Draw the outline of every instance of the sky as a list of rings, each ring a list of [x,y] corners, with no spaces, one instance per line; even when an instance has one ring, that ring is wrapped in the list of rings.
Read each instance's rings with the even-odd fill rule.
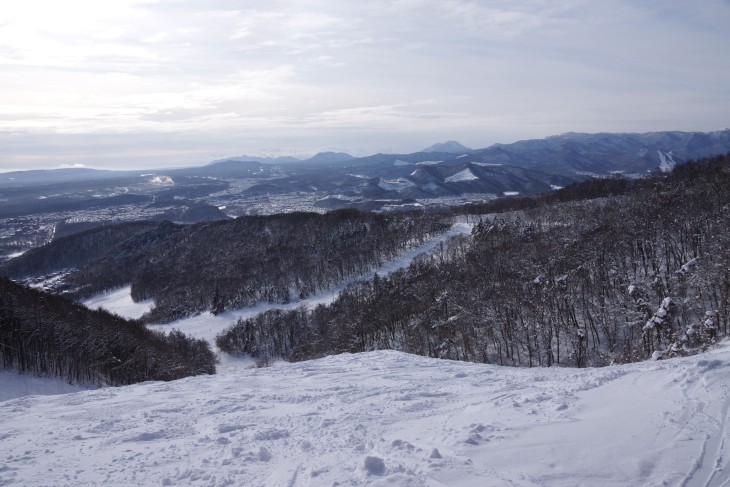
[[[357,156],[385,152],[408,153],[452,138],[472,148],[569,132],[643,132],[663,130],[713,131],[730,125],[730,0],[667,1],[645,0],[482,0],[372,0],[365,2],[334,0],[105,0],[28,0],[2,3],[0,21],[0,171],[82,165],[99,168],[155,168],[197,165],[233,155],[308,156],[323,150],[345,151]]]

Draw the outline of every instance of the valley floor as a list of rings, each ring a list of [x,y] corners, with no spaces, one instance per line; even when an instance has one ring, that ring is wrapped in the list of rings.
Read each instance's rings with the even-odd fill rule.
[[[516,369],[432,359],[388,351],[336,356],[296,364],[278,363],[269,368],[237,370],[165,383],[150,383],[52,396],[31,396],[0,402],[0,485],[212,485],[317,486],[352,485],[429,486],[564,486],[587,485],[616,486],[730,486],[728,413],[730,409],[730,345],[726,343],[706,354],[687,358],[593,369]]]

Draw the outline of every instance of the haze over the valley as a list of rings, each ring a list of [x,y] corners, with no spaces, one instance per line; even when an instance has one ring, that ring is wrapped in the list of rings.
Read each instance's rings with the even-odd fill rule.
[[[412,152],[450,138],[474,148],[573,131],[645,132],[662,130],[711,131],[730,125],[726,111],[730,105],[729,2],[721,0],[704,0],[699,3],[614,0],[605,2],[571,1],[376,1],[363,3],[324,1],[304,5],[290,0],[241,2],[226,0],[160,2],[149,0],[117,0],[108,2],[31,0],[6,3],[0,12],[0,171],[82,165],[99,168],[185,167],[239,154],[308,156],[323,150],[342,151],[358,156],[380,152]]]

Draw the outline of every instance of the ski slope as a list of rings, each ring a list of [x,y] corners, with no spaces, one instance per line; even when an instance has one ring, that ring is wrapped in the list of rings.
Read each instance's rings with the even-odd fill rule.
[[[305,299],[293,301],[287,304],[275,303],[261,303],[251,307],[228,311],[215,315],[209,312],[159,325],[150,325],[149,328],[165,331],[177,329],[190,336],[207,340],[214,346],[216,336],[232,326],[241,318],[245,319],[272,309],[295,309],[301,306],[310,307],[331,303],[343,289],[353,282],[372,279],[375,272],[385,275],[398,269],[407,267],[419,255],[434,253],[452,237],[470,233],[473,225],[465,222],[453,223],[449,230],[421,245],[406,251],[396,259],[386,262],[371,272],[355,278]],[[87,299],[82,303],[89,308],[102,308],[127,318],[138,318],[151,309],[154,304],[152,300],[136,303],[131,299],[131,285]],[[236,360],[231,360],[227,357],[221,357],[224,362],[223,366],[240,363]]]
[[[154,300],[147,300],[139,302],[134,302],[131,296],[131,285],[130,285],[105,293],[100,294],[91,298],[82,301],[83,305],[91,309],[103,309],[129,319],[138,319],[152,308]]]
[[[96,486],[100,485],[299,486],[367,485],[398,486],[657,486],[714,487],[730,485],[728,419],[730,404],[730,347],[726,344],[706,354],[687,358],[594,369],[516,369],[439,360],[387,351],[340,355],[296,364],[278,363],[270,368],[237,370],[165,383],[150,383],[52,396],[31,396],[0,402],[0,485]]]

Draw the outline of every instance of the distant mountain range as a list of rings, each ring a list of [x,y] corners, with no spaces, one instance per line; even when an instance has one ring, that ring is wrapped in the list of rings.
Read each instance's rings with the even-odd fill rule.
[[[213,162],[199,167],[137,171],[104,171],[82,168],[0,173],[0,261],[61,236],[120,221],[147,220],[188,223],[226,219],[243,215],[354,208],[364,210],[387,211],[433,208],[503,196],[528,195],[545,192],[587,179],[615,174],[638,177],[652,171],[667,171],[685,160],[730,153],[730,129],[713,132],[658,132],[642,134],[593,134],[571,133],[472,150],[454,141],[447,141],[410,154],[379,154],[356,158],[342,152],[323,152],[307,159],[235,157]]]
[[[43,201],[49,192],[42,188],[36,195],[28,187],[58,186],[54,196],[66,189],[83,187],[87,192],[96,187],[123,186],[125,195],[141,191],[147,194],[156,194],[156,201],[180,201],[185,199],[205,202],[208,194],[227,194],[242,198],[260,198],[276,195],[312,195],[323,208],[350,206],[373,208],[368,202],[460,196],[473,193],[489,196],[539,193],[592,177],[600,177],[618,173],[633,177],[655,170],[666,171],[687,160],[730,152],[730,129],[713,132],[656,132],[641,134],[601,133],[597,134],[569,133],[540,139],[519,141],[511,144],[495,144],[487,148],[472,150],[453,140],[433,145],[420,152],[408,154],[379,154],[356,158],[343,152],[323,152],[303,161],[292,157],[262,158],[242,156],[216,161],[201,167],[151,171],[100,171],[88,169],[65,169],[50,171],[31,171],[0,174],[0,198],[6,198],[6,210],[14,213],[13,204],[23,208],[50,206],[52,201]],[[236,184],[237,193],[228,189],[234,180],[245,180],[247,184]],[[71,203],[79,205],[78,191]],[[109,189],[105,194],[119,194]]]
[[[475,151],[469,155],[468,161],[474,162],[509,164],[572,177],[578,175],[606,175],[612,173],[621,173],[637,175],[653,170],[668,170],[676,164],[689,160],[730,152],[730,128],[709,133],[695,132],[655,132],[640,134],[624,134],[602,133],[597,134],[569,133],[536,140],[519,141],[511,144],[496,144],[488,148]]]
[[[428,198],[478,193],[494,195],[532,194],[549,190],[591,177],[601,177],[617,173],[635,177],[654,170],[666,171],[687,160],[730,152],[730,129],[710,133],[692,132],[660,132],[641,134],[594,134],[570,133],[541,139],[520,141],[510,144],[496,144],[487,148],[472,150],[454,141],[434,145],[420,152],[409,154],[377,154],[372,156],[339,160],[335,157],[311,159],[291,168],[293,172],[283,177],[270,179],[247,190],[250,195],[279,194],[290,192],[320,192],[337,197],[323,201],[324,205],[340,205],[343,197],[352,200]],[[327,161],[326,170],[321,169]]]
[[[264,164],[281,164],[312,163],[316,164],[323,163],[337,163],[355,159],[349,154],[341,152],[333,152],[327,151],[325,152],[320,152],[309,158],[301,159],[292,156],[272,157],[248,156],[249,155],[237,156],[214,161],[209,165],[214,165],[223,162],[235,161],[240,162],[258,162]]]

